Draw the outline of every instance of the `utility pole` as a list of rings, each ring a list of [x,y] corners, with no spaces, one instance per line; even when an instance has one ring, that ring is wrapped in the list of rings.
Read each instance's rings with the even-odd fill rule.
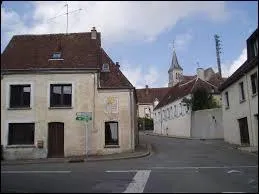
[[[216,34],[214,35],[216,46],[216,54],[218,69],[220,77],[222,77],[221,68],[221,64],[220,57],[221,49],[223,49],[219,46],[223,46],[219,43],[221,42],[218,35]]]

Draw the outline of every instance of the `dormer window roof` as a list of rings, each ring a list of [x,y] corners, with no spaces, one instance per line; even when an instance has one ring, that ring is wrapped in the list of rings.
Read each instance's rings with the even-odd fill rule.
[[[109,72],[110,71],[109,68],[109,64],[108,63],[104,63],[102,67],[102,72]]]

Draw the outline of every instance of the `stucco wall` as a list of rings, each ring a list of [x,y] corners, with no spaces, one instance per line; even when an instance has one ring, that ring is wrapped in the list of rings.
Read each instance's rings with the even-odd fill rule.
[[[186,106],[180,106],[180,104],[182,100],[182,98],[181,98],[161,108],[155,110],[154,113],[154,133],[156,133],[166,135],[182,137],[190,137],[191,119],[190,109],[188,112]],[[191,96],[189,95],[185,97],[189,98]],[[170,114],[168,116],[168,109]],[[176,107],[176,113],[175,110],[175,105]],[[162,116],[161,114],[162,111]]]
[[[247,117],[248,129],[249,133],[250,145],[253,146],[258,146],[258,125],[256,119],[254,115],[258,113],[258,93],[254,96],[252,96],[251,87],[250,75],[257,71],[258,75],[258,65],[248,73],[243,76],[237,81],[231,85],[227,88],[221,93],[223,101],[223,115],[224,137],[225,141],[235,144],[241,144],[240,135],[240,131],[239,127],[238,120],[244,117]],[[239,92],[239,84],[242,80],[244,84],[245,101],[240,103]],[[226,108],[225,95],[226,90],[229,94],[229,108]]]
[[[138,117],[144,118],[145,116],[145,108],[150,108],[150,115],[152,119],[153,117],[153,105],[151,104],[138,104]]]
[[[214,139],[220,138],[224,138],[223,132],[222,117],[222,109],[220,108],[217,108],[213,109],[209,109],[196,111],[192,111],[191,116],[191,137],[194,138]]]
[[[4,154],[7,159],[14,159],[23,157],[30,158],[42,158],[47,157],[48,139],[48,122],[64,122],[64,152],[65,156],[82,155],[86,154],[86,140],[85,135],[86,131],[85,122],[75,120],[77,112],[93,112],[93,120],[88,123],[88,149],[89,154],[106,154],[134,149],[134,140],[131,145],[131,137],[134,137],[134,127],[130,124],[131,116],[130,111],[129,90],[120,91],[116,90],[111,90],[103,91],[97,90],[97,76],[93,73],[85,74],[47,74],[5,75],[3,80],[1,80],[1,142],[4,146],[5,150]],[[39,149],[34,147],[28,148],[11,148],[7,146],[8,134],[8,124],[14,122],[35,122],[35,146],[38,140],[44,140],[44,149]],[[104,148],[104,122],[111,119],[104,113],[105,105],[104,101],[107,96],[114,96],[118,97],[119,106],[118,113],[114,119],[117,119],[119,123],[119,140],[120,144],[118,148]],[[49,109],[49,85],[52,83],[72,83],[72,109]],[[18,83],[27,83],[32,84],[31,89],[31,100],[32,104],[30,110],[8,110],[9,106],[9,84],[15,84]],[[131,130],[133,131],[131,135]]]

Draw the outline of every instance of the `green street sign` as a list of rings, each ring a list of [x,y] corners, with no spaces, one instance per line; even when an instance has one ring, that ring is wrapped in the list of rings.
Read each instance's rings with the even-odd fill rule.
[[[87,121],[92,120],[92,113],[90,112],[80,112],[76,113],[76,120],[82,121],[86,121],[89,122]]]

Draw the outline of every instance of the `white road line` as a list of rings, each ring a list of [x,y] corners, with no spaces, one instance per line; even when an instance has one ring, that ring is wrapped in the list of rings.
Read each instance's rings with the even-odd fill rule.
[[[116,172],[120,172],[118,173],[125,172],[136,172],[140,170],[106,170],[105,172],[109,173],[113,172],[111,173]]]
[[[174,170],[178,169],[182,170],[183,169],[219,169],[234,168],[258,168],[258,165],[254,165],[256,166],[200,166],[194,167],[196,166],[186,167],[152,167],[152,169],[171,169],[173,170],[176,169]]]
[[[1,174],[20,174],[35,173],[71,173],[71,171],[1,171]]]
[[[124,192],[125,193],[142,193],[144,189],[150,174],[151,170],[138,170],[131,183],[129,184],[127,188]]]

